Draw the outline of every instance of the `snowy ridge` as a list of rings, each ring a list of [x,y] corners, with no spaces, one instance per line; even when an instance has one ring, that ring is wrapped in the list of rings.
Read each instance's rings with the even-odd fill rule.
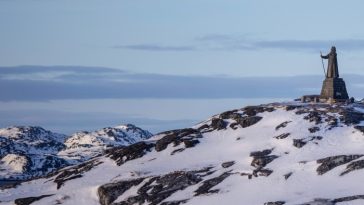
[[[27,179],[42,176],[63,167],[79,163],[96,156],[102,154],[107,147],[120,146],[124,146],[149,138],[152,134],[133,125],[129,124],[118,126],[114,128],[106,128],[93,132],[82,132],[74,134],[69,137],[65,135],[51,132],[40,127],[22,126],[0,129],[0,180],[9,179]]]
[[[19,204],[28,200],[33,200],[35,204],[100,204],[104,205],[117,204],[161,204],[165,205],[186,204],[198,205],[203,204],[215,205],[228,204],[265,205],[325,205],[364,204],[364,189],[360,180],[364,177],[364,124],[363,104],[343,105],[284,103],[266,104],[228,111],[215,116],[191,128],[167,131],[154,136],[149,139],[124,147],[116,147],[107,149],[104,155],[75,166],[64,168],[47,177],[24,183],[14,188],[1,190],[0,196],[1,204]]]
[[[75,159],[83,161],[91,158],[101,154],[103,150],[109,147],[122,146],[130,145],[139,141],[147,139],[153,135],[147,131],[137,127],[131,124],[126,125],[121,125],[114,127],[109,127],[105,128],[92,132],[79,132],[72,135],[65,141],[66,149],[58,153],[61,155],[65,155],[69,158]]]
[[[40,127],[22,126],[11,127],[0,129],[0,179],[25,179],[31,177],[41,176],[55,169],[68,165],[67,161],[57,156],[56,156],[59,151],[65,148],[64,142],[66,135],[59,134],[48,131]]]

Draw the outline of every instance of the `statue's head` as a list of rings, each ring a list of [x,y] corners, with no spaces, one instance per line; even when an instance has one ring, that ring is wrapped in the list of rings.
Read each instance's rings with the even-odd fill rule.
[[[336,47],[334,46],[332,46],[331,49],[332,52],[336,52]]]

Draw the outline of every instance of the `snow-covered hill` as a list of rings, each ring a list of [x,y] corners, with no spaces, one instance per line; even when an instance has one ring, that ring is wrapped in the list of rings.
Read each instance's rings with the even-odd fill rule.
[[[17,127],[12,127],[0,129],[0,179],[25,179],[31,177],[43,175],[55,169],[68,165],[67,161],[56,155],[58,152],[66,147],[63,143],[66,137],[65,135],[50,132],[40,127],[19,126]]]
[[[169,205],[186,204],[199,205],[203,204],[216,205],[226,204],[261,205],[325,205],[364,204],[364,188],[361,182],[364,177],[364,123],[364,106],[360,104],[343,105],[311,104],[302,104],[301,103],[279,103],[248,107],[225,112],[215,116],[190,128],[168,131],[156,135],[149,139],[124,147],[116,147],[108,149],[103,156],[96,157],[81,164],[59,170],[46,177],[24,183],[14,188],[2,190],[0,194],[1,204],[50,204],[100,204],[104,205],[157,204]]]
[[[70,159],[75,159],[79,161],[84,161],[91,158],[101,154],[104,149],[117,146],[124,146],[132,144],[149,138],[153,135],[149,132],[131,124],[130,124],[113,127],[109,127],[105,128],[92,132],[79,132],[72,135],[65,141],[66,149],[58,153],[61,155],[66,156]]]
[[[80,132],[68,137],[64,135],[50,132],[40,127],[20,126],[0,129],[0,180],[7,179],[25,179],[42,176],[63,167],[71,165],[77,164],[91,158],[102,154],[107,147],[120,146],[125,146],[149,138],[152,134],[133,125],[128,124],[119,126],[112,128],[104,128],[100,130],[92,132]]]

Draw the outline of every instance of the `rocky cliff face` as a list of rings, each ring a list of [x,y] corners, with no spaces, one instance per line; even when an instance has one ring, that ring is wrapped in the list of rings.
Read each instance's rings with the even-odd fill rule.
[[[124,146],[149,138],[152,134],[133,125],[127,125],[122,125],[112,128],[104,128],[100,130],[92,132],[81,132],[68,136],[51,132],[39,127],[22,126],[0,129],[0,180],[10,179],[15,180],[22,180],[42,176],[63,167],[80,163],[94,157],[102,154],[107,147]]]
[[[149,204],[173,205],[178,204],[217,204],[282,205],[329,205],[364,204],[364,190],[360,181],[364,176],[364,125],[364,108],[363,104],[340,105],[285,103],[275,103],[264,105],[247,107],[229,111],[216,115],[194,127],[163,132],[148,139],[126,146],[114,147],[106,150],[104,154],[78,165],[67,167],[42,178],[20,185],[16,188],[2,190],[0,201],[19,204],[28,200],[36,200],[37,204],[100,204],[104,205]]]

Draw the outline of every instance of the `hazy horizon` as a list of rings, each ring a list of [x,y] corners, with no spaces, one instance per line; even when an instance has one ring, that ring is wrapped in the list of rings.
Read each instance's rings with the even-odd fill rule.
[[[284,100],[293,100],[307,94],[319,94],[324,76],[318,75],[302,76],[260,77],[202,76],[191,76],[165,75],[146,73],[137,73],[124,70],[96,67],[60,66],[23,66],[21,67],[0,67],[0,87],[9,89],[3,89],[0,98],[0,127],[15,125],[27,125],[40,126],[53,131],[68,134],[83,130],[90,131],[121,124],[131,123],[155,133],[167,130],[188,127],[213,115],[232,109],[240,108],[245,106]],[[359,75],[341,74],[347,85],[349,95],[360,99],[364,76]]]

